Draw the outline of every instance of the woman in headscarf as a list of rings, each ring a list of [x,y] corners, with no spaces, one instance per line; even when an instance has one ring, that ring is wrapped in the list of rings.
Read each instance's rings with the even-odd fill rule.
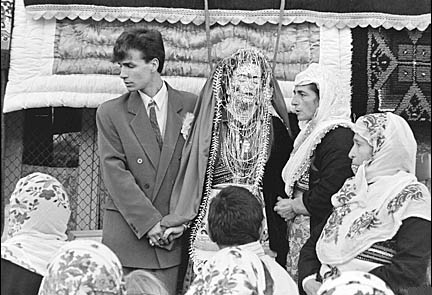
[[[37,294],[43,276],[47,275],[47,263],[66,241],[66,230],[71,211],[68,197],[61,183],[52,176],[41,173],[33,173],[19,180],[10,199],[10,203],[7,238],[1,245],[1,267],[2,271],[1,282],[1,294],[7,294],[26,295]]]
[[[92,294],[109,295],[113,294],[120,295],[126,295],[126,291],[125,286],[122,267],[118,258],[108,247],[98,242],[90,240],[74,240],[63,246],[56,254],[50,262],[48,266],[48,272],[42,281],[38,295],[61,295],[66,294],[71,295]]]
[[[275,277],[270,275],[266,265],[260,259],[255,253],[235,247],[229,247],[221,250],[213,257],[205,263],[203,267],[197,275],[186,295],[200,295],[223,294],[254,295],[274,294],[275,295],[291,295],[285,292],[287,288],[282,285],[286,284],[282,277]]]
[[[232,184],[245,187],[249,190],[264,204],[261,188],[263,175],[272,145],[272,122],[276,119],[283,123],[289,134],[293,133],[289,123],[288,113],[280,90],[266,57],[259,51],[248,49],[242,49],[219,62],[211,77],[205,85],[195,108],[195,121],[185,145],[179,172],[171,200],[170,214],[162,219],[161,225],[168,227],[166,235],[173,233],[172,238],[181,235],[189,222],[193,220],[190,244],[190,252],[195,271],[218,250],[218,246],[209,239],[206,227],[209,201],[224,187]]]
[[[317,228],[301,251],[299,267],[300,278],[305,291],[314,294],[310,289],[316,289],[326,277],[346,271],[355,270],[369,272],[381,278],[396,292],[401,288],[420,286],[425,280],[426,270],[431,251],[430,231],[431,209],[431,200],[429,190],[415,178],[415,169],[417,145],[411,129],[404,119],[392,113],[367,114],[359,118],[353,128],[355,133],[353,146],[349,155],[356,173],[354,177],[347,179],[342,188],[332,197],[333,211],[325,223]]]
[[[374,275],[373,274],[359,271],[348,271],[336,276],[330,278],[322,285],[318,291],[317,295],[348,295],[371,294],[390,295],[394,295],[394,292],[388,287],[384,281]]]
[[[155,275],[151,271],[143,269],[136,269],[124,276],[127,293],[127,295],[170,295],[164,283]]]
[[[298,118],[301,130],[294,143],[294,149],[282,172],[282,177],[285,183],[285,191],[288,198],[280,198],[275,207],[275,211],[288,221],[288,229],[289,252],[287,260],[287,271],[297,280],[297,265],[300,249],[306,241],[312,229],[322,222],[332,209],[330,197],[340,189],[346,179],[352,176],[351,161],[348,156],[352,143],[353,133],[350,129],[350,94],[339,86],[338,77],[335,71],[318,64],[311,64],[307,69],[296,76],[294,83],[294,95],[291,103],[294,111]]]

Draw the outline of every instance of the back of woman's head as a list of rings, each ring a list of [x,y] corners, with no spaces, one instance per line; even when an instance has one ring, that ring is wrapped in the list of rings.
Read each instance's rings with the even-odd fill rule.
[[[168,292],[163,282],[161,281],[154,275],[148,271],[139,269],[140,270],[135,270],[131,272],[125,276],[127,295],[168,295]]]
[[[2,258],[28,270],[44,276],[47,271],[47,263],[53,256],[66,242],[67,237],[66,233],[68,221],[71,213],[69,200],[65,190],[61,183],[55,178],[47,174],[36,172],[23,177],[19,180],[10,198],[8,222],[4,230],[7,234],[2,242],[1,258]]]
[[[269,274],[261,260],[255,253],[235,247],[228,247],[219,251],[210,259],[206,262],[197,274],[186,295],[193,295],[197,294],[206,295],[229,294],[246,295],[273,294],[274,290],[274,280]]]
[[[122,295],[126,294],[122,268],[121,264],[118,258],[108,247],[98,242],[91,240],[75,240],[68,243],[61,248],[48,265],[48,274],[43,278],[39,292],[39,295],[75,294]]]
[[[10,198],[10,204],[8,226],[8,238],[12,237],[18,234],[23,234],[34,235],[39,234],[43,235],[48,239],[66,240],[66,235],[67,223],[71,213],[69,199],[65,190],[60,182],[55,178],[47,174],[36,172],[23,177],[19,180]]]

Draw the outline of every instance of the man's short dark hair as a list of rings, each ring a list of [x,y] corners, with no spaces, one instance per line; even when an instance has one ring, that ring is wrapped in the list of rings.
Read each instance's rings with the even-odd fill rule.
[[[221,190],[212,200],[209,207],[208,218],[208,228],[211,239],[219,245],[228,246],[241,245],[254,242],[260,239],[261,228],[263,219],[263,207],[257,198],[248,190],[244,188],[235,186],[229,186]]]
[[[148,62],[155,58],[159,60],[159,64],[158,71],[160,74],[162,72],[165,59],[165,53],[163,41],[160,31],[143,28],[134,28],[125,31],[120,35],[116,41],[114,46],[113,53],[112,62],[118,62],[123,61],[126,57],[129,50],[134,49],[140,51],[144,60]]]

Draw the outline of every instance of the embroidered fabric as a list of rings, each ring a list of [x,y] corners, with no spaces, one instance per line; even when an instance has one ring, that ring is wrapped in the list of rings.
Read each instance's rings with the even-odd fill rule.
[[[393,257],[396,253],[396,241],[393,239],[386,241],[382,242],[378,242],[373,245],[368,249],[356,256],[355,258],[358,259],[381,264],[390,264]]]
[[[226,292],[233,294],[263,294],[266,287],[266,275],[264,269],[264,265],[257,255],[248,251],[241,251],[240,249],[232,247],[233,248],[226,248],[220,251],[210,260],[205,264],[195,280],[186,294],[190,295],[197,294],[222,294]],[[220,284],[227,279],[231,283],[224,285]],[[273,285],[273,278],[269,278],[269,283]]]
[[[255,242],[234,247],[230,247],[222,249],[211,259],[205,264],[186,293],[187,295],[216,294],[252,294],[297,295],[298,291],[295,283],[283,269],[280,265],[276,263],[273,259],[266,255],[259,242]]]
[[[366,272],[356,271],[346,271],[348,272],[339,273],[328,279],[322,284],[317,293],[319,295],[360,295],[373,294],[390,295],[394,295],[393,291],[387,286],[385,282],[376,276],[372,274]]]
[[[227,167],[225,166],[224,161],[220,161],[222,160],[218,161],[217,162],[215,166],[213,180],[213,184],[216,185],[224,183],[228,183],[232,182],[232,175],[229,171]]]

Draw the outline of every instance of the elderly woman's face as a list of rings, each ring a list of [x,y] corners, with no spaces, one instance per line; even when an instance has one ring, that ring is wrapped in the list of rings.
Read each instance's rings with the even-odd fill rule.
[[[231,82],[231,86],[233,93],[241,99],[245,103],[250,103],[254,101],[260,90],[262,74],[261,68],[257,65],[252,63],[245,63],[240,65],[234,70]]]
[[[356,165],[358,166],[372,157],[373,150],[372,146],[370,146],[366,139],[357,134],[355,134],[353,138],[353,146],[350,151],[349,156],[352,160],[352,165]]]
[[[295,86],[294,91],[294,96],[291,103],[293,107],[299,121],[308,121],[312,119],[319,105],[319,97],[317,93],[313,89],[313,84],[307,84],[309,85]]]

